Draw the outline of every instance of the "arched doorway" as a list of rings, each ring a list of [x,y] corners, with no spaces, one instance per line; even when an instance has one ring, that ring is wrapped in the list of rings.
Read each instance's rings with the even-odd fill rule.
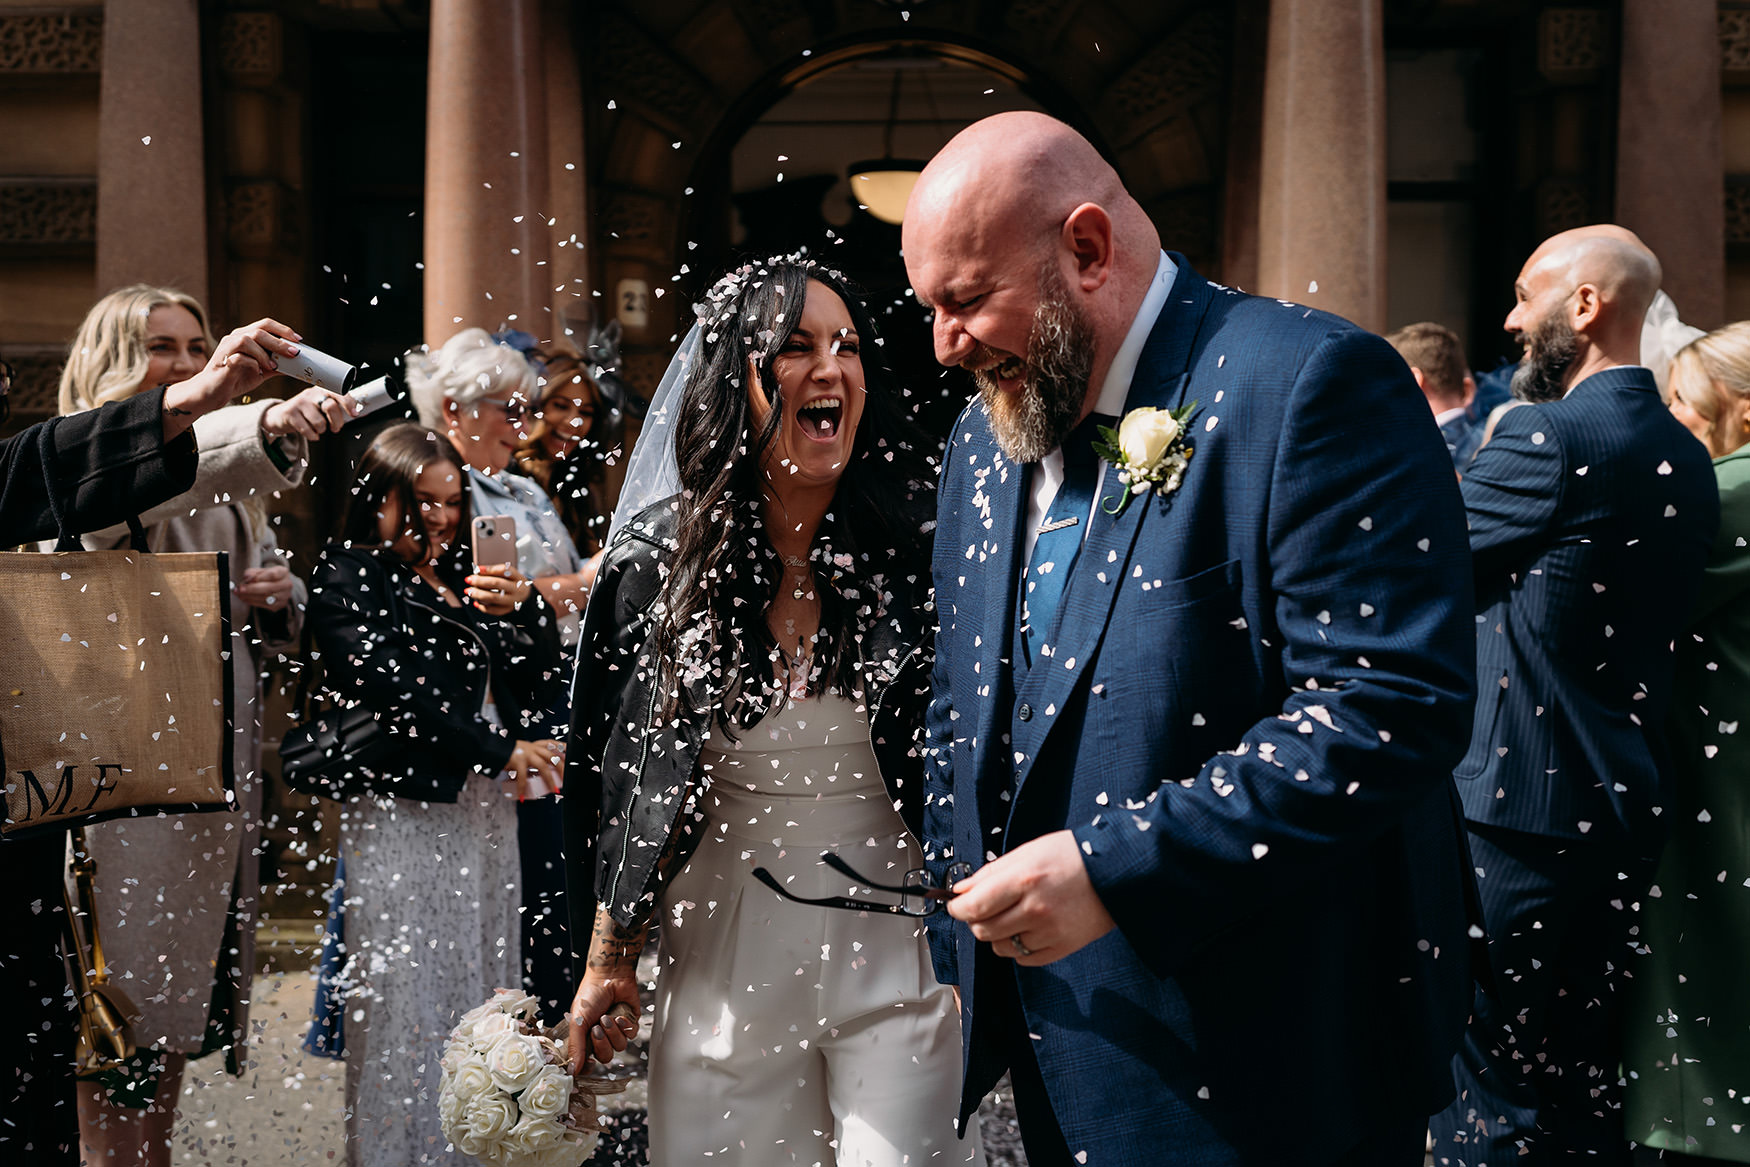
[[[675,9],[608,0],[583,35],[591,162],[590,195],[595,214],[593,283],[614,314],[633,303],[623,351],[633,385],[652,387],[667,363],[689,296],[743,244],[785,246],[779,236],[805,225],[837,254],[858,257],[841,265],[870,283],[880,305],[903,298],[896,232],[850,215],[842,183],[843,152],[821,148],[806,156],[776,140],[838,132],[881,150],[895,74],[900,76],[902,115],[892,152],[926,156],[964,123],[1001,108],[1038,107],[1079,127],[1104,151],[1174,246],[1210,275],[1220,275],[1219,228],[1235,26],[1232,5],[1203,0],[1113,6],[1093,0],[1033,0],[1009,5],[933,4],[906,15],[871,0],[739,0]]]

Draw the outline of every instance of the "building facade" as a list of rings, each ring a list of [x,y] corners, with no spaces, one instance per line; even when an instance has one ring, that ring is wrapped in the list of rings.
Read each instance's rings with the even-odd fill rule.
[[[354,363],[376,362],[467,325],[514,325],[546,338],[618,320],[628,382],[648,392],[666,364],[692,295],[736,253],[809,246],[862,280],[888,315],[889,350],[931,418],[951,413],[966,390],[931,365],[923,317],[907,295],[896,227],[860,211],[846,169],[857,160],[926,157],[971,119],[1006,108],[1041,108],[1081,128],[1112,160],[1172,247],[1215,280],[1336,311],[1378,331],[1429,318],[1458,330],[1479,369],[1512,355],[1500,326],[1519,264],[1540,238],[1564,228],[1609,219],[1638,230],[1665,262],[1666,286],[1687,321],[1706,328],[1750,315],[1750,2],[1728,0],[574,0],[0,0],[0,353],[21,371],[13,393],[13,427],[53,413],[57,374],[75,326],[98,295],[132,281],[177,285],[205,300],[218,330],[271,314]],[[305,564],[335,520],[355,437],[325,444],[313,487],[282,501],[282,539]]]

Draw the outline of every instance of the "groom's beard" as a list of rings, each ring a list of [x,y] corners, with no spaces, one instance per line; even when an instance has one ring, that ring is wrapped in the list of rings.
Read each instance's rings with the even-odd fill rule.
[[[1095,337],[1090,319],[1072,301],[1056,267],[1048,264],[1041,273],[1041,297],[1028,338],[1024,376],[1020,387],[1012,393],[1003,391],[990,373],[1005,357],[982,345],[964,364],[971,366],[997,442],[1006,456],[1017,462],[1036,462],[1059,445],[1079,420],[1089,386]]]
[[[1562,316],[1553,312],[1549,317],[1537,323],[1525,332],[1525,354],[1511,381],[1511,393],[1519,400],[1534,403],[1557,401],[1566,396],[1565,375],[1577,357],[1579,349],[1577,335]]]

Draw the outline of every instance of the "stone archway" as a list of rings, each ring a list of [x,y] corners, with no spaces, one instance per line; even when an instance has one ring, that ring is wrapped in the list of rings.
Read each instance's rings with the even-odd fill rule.
[[[640,284],[649,292],[645,324],[625,327],[628,378],[647,390],[667,362],[686,278],[716,260],[687,247],[695,200],[726,167],[727,150],[767,107],[812,75],[856,58],[899,49],[961,58],[1011,78],[1041,106],[1081,128],[1107,153],[1168,242],[1210,275],[1221,275],[1221,221],[1229,119],[1228,97],[1236,24],[1231,5],[1205,0],[1119,5],[1093,0],[1025,0],[1007,4],[945,0],[912,13],[910,19],[874,0],[743,0],[686,6],[607,0],[595,6],[594,25],[581,29],[588,140],[592,143],[593,284],[607,301]]]

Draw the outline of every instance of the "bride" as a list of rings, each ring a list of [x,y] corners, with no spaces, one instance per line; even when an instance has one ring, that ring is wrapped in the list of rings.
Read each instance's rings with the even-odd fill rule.
[[[649,927],[660,912],[663,958],[655,1004],[650,1077],[651,1162],[902,1164],[984,1162],[978,1136],[954,1138],[961,1069],[958,1008],[950,990],[935,983],[919,916],[934,900],[872,896],[869,886],[912,884],[921,865],[922,760],[915,736],[930,683],[928,533],[933,526],[933,475],[876,354],[873,320],[840,274],[792,257],[744,267],[718,281],[699,310],[698,340],[677,357],[679,403],[656,402],[644,441],[669,465],[666,496],[616,522],[585,620],[568,761],[567,848],[572,904],[599,904],[573,921],[573,936],[590,936],[586,971],[572,1007],[574,1067],[624,1048],[633,1022],[608,1016],[615,1003],[638,1004],[635,966]],[[639,498],[641,469],[634,465],[627,491]]]

